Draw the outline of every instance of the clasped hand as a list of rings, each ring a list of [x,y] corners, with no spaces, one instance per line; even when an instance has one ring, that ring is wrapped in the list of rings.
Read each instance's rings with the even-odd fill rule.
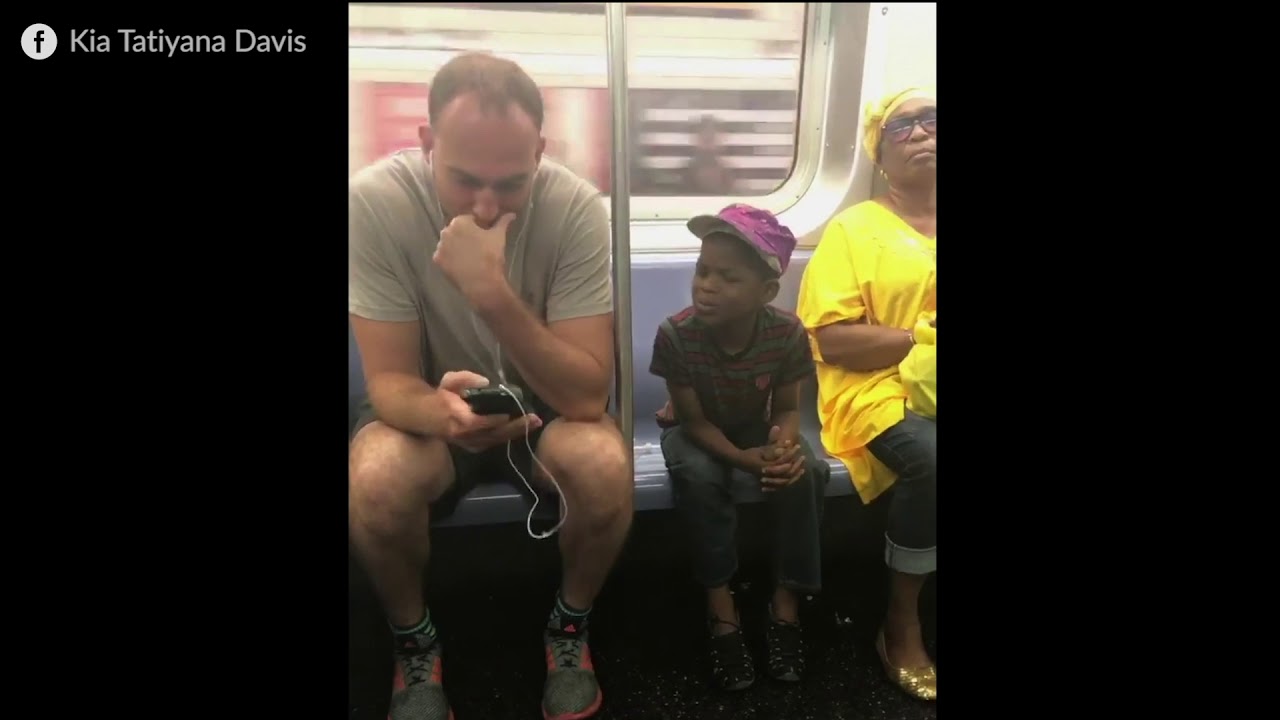
[[[535,415],[529,414],[513,419],[505,415],[476,415],[460,394],[464,389],[485,387],[489,385],[488,379],[475,373],[463,371],[446,373],[432,397],[442,407],[444,418],[440,434],[450,443],[472,453],[477,453],[519,437],[540,427],[543,421]]]
[[[504,215],[489,229],[480,228],[473,215],[456,216],[441,233],[439,242],[433,255],[433,260],[451,282],[473,306],[477,305],[477,299],[503,278],[503,272],[507,231],[516,216],[510,213]]]
[[[781,429],[777,426],[772,426],[768,436],[768,444],[745,451],[749,471],[760,477],[763,491],[770,492],[786,487],[797,481],[805,473],[805,457],[800,451],[799,443],[781,437]]]

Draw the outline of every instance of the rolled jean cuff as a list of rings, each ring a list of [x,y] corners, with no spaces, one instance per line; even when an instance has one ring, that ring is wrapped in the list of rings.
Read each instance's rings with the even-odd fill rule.
[[[728,563],[720,563],[716,564],[714,571],[707,571],[706,567],[695,568],[695,580],[704,588],[709,590],[729,585],[738,570],[736,560]]]
[[[936,571],[936,546],[924,549],[907,548],[894,544],[886,535],[885,542],[885,562],[887,566],[896,571],[913,575],[925,575]]]

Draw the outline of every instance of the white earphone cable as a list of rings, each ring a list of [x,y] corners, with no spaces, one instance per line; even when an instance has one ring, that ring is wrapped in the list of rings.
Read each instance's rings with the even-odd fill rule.
[[[526,521],[526,528],[529,535],[535,539],[546,539],[556,534],[563,525],[567,518],[568,510],[567,502],[561,489],[551,472],[538,459],[530,440],[530,428],[526,422],[525,429],[525,443],[531,458],[543,471],[551,482],[560,501],[561,517],[554,527],[543,533],[534,533],[532,529],[532,519],[540,501],[540,497],[529,481],[521,472],[511,456],[511,440],[507,440],[507,457],[509,464],[525,484],[535,499]],[[527,414],[520,400],[510,391],[504,383],[498,387],[508,394],[517,404],[520,409],[522,418]]]
[[[526,520],[526,530],[533,539],[546,539],[556,534],[567,520],[568,510],[567,502],[561,489],[553,475],[538,459],[530,439],[531,429],[526,421],[525,427],[524,440],[532,460],[541,468],[553,485],[560,503],[561,515],[555,526],[543,533],[535,533],[532,529],[532,520],[541,499],[528,478],[523,475],[511,455],[511,439],[506,442],[506,453],[509,464],[524,483],[533,497],[534,501]],[[494,337],[494,345],[490,353],[500,380],[498,387],[515,401],[522,418],[528,414],[520,400],[507,386],[501,358],[501,344]],[[530,222],[529,214],[532,204],[532,194],[514,247],[518,248],[522,243]],[[435,188],[430,189],[442,224],[447,220]],[[478,337],[483,337],[477,322],[476,312],[471,311],[471,323]],[[507,274],[508,283],[515,264],[515,252],[508,261]],[[430,155],[428,160],[433,186],[434,184],[434,168]]]

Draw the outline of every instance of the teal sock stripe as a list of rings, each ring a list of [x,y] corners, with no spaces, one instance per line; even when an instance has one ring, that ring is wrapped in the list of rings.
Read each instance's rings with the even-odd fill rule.
[[[586,617],[591,612],[591,608],[580,610],[569,607],[564,601],[561,595],[557,594],[556,603],[556,608],[559,613],[563,615],[567,615],[575,617]]]
[[[432,629],[429,612],[426,612],[422,621],[413,627],[405,628],[392,624],[392,628],[395,633],[404,635],[425,632]]]

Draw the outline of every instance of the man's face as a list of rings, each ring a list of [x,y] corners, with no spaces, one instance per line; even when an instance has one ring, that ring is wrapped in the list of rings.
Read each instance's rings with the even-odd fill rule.
[[[502,110],[482,106],[475,94],[463,94],[452,100],[441,113],[436,127],[422,129],[423,151],[431,152],[436,192],[448,219],[471,213],[481,227],[488,228],[504,213],[522,213],[531,193],[533,178],[546,143],[533,121],[516,103],[510,103]]]

